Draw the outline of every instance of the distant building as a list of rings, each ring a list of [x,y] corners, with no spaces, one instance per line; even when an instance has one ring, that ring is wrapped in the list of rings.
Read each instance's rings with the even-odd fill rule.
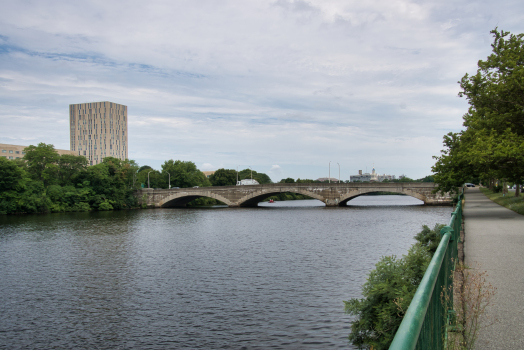
[[[25,154],[24,149],[29,146],[26,146],[16,145],[4,144],[0,144],[0,156],[12,160],[22,158]],[[55,149],[58,153],[59,155],[68,154],[72,155],[76,155],[77,154],[73,151],[67,150]]]
[[[78,155],[82,155],[86,157],[90,165],[99,164],[106,157],[114,157],[123,160],[128,159],[128,111],[127,106],[105,101],[101,102],[74,104],[69,105],[70,125],[70,149]]]
[[[203,171],[201,172],[205,174],[204,175],[208,178],[216,172],[214,171]]]
[[[359,170],[359,174],[357,175],[351,175],[350,178],[350,182],[381,182],[387,179],[387,180],[391,180],[396,179],[395,175],[382,174],[382,175],[377,174],[374,167],[372,169],[372,173],[362,173],[362,170]]]
[[[244,179],[242,180],[237,182],[237,186],[246,185],[259,185],[258,181],[257,181],[253,179]]]

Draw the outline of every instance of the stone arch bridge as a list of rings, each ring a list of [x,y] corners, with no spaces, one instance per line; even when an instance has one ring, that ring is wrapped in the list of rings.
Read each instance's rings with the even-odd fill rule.
[[[306,195],[324,202],[328,206],[345,206],[348,201],[363,194],[378,192],[388,192],[402,194],[414,197],[424,202],[425,205],[452,205],[452,198],[447,194],[443,196],[432,193],[435,183],[425,183],[415,182],[413,183],[286,183],[238,186],[227,186],[169,189],[139,189],[135,194],[141,204],[145,204],[149,207],[183,207],[196,198],[203,197],[213,198],[226,204],[230,207],[255,207],[266,198],[276,194],[289,192]]]

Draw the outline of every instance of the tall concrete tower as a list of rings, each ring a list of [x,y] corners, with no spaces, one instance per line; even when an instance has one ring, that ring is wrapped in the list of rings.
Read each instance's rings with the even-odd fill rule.
[[[73,104],[69,105],[70,123],[70,149],[79,155],[83,155],[87,158],[90,165],[98,164],[102,162],[103,158],[110,156],[124,160],[128,158],[128,111],[127,106],[106,101],[100,102]]]

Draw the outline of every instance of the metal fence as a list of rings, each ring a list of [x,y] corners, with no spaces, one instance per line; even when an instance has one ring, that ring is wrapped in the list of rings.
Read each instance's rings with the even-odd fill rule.
[[[453,297],[451,276],[453,272],[458,255],[458,245],[462,224],[462,202],[464,190],[462,191],[455,210],[452,214],[449,224],[441,230],[441,241],[424,275],[389,349],[394,350],[429,349],[443,349],[448,325],[448,307],[441,302],[441,294],[444,288],[449,291],[449,297],[452,306]]]

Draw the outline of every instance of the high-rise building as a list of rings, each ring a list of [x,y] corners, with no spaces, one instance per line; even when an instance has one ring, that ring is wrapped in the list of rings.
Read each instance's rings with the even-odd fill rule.
[[[105,101],[101,102],[74,104],[69,105],[70,121],[70,149],[78,155],[82,155],[86,157],[90,165],[99,164],[106,157],[114,157],[123,160],[128,159],[128,121],[127,117],[128,113],[127,106]]]

